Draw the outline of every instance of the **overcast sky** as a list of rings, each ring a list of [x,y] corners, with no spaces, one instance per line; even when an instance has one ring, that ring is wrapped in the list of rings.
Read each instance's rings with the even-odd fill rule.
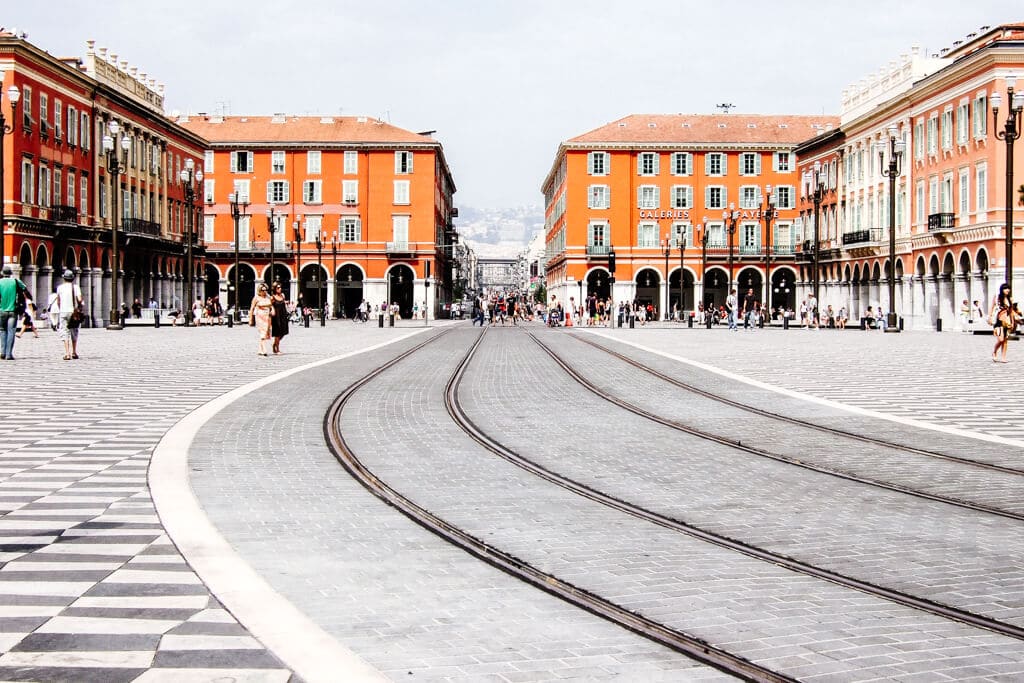
[[[151,2],[108,0],[100,3],[56,0],[49,2],[9,2],[0,14],[0,23],[26,31],[31,42],[57,56],[83,56],[89,38],[166,84],[167,111],[371,115],[413,131],[437,130],[458,187],[457,204],[485,208],[543,204],[539,189],[560,142],[631,113],[712,113],[717,103],[730,102],[742,113],[837,113],[842,89],[918,45],[933,53],[983,26],[1024,20],[1024,6],[1018,0],[926,1],[863,0],[851,3],[713,0],[437,0],[358,0]]]

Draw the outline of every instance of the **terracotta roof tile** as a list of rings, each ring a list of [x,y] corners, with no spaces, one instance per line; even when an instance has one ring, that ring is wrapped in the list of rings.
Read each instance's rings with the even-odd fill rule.
[[[309,143],[431,144],[438,145],[438,141],[429,135],[421,135],[369,117],[309,116],[228,116],[190,115],[186,121],[184,117],[178,120],[180,125],[215,144],[228,143],[290,143],[294,144]]]
[[[568,140],[565,144],[572,146],[606,143],[647,145],[652,144],[759,144],[771,143],[796,144],[813,137],[830,126],[839,127],[839,116],[721,114],[717,115],[695,114],[691,115],[633,114]]]

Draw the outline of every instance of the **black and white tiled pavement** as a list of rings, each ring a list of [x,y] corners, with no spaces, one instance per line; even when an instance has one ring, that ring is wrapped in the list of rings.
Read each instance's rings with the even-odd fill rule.
[[[299,678],[233,617],[209,591],[166,534],[150,498],[146,475],[153,449],[166,430],[198,406],[232,388],[279,371],[367,345],[376,332],[363,325],[356,334],[346,328],[346,338],[297,330],[285,343],[286,356],[258,358],[250,329],[83,331],[78,361],[63,362],[60,344],[48,331],[40,338],[17,341],[15,362],[0,363],[6,398],[0,408],[0,681],[231,681],[282,682]]]

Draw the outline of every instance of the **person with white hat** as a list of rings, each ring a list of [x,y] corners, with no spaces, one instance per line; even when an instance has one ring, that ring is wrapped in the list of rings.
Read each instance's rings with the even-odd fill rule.
[[[64,360],[78,359],[77,346],[81,321],[81,307],[83,300],[81,290],[74,282],[74,273],[69,269],[64,269],[63,274],[64,283],[58,286],[54,303],[55,311],[51,311],[51,315],[55,315],[59,318],[58,336],[64,343]]]

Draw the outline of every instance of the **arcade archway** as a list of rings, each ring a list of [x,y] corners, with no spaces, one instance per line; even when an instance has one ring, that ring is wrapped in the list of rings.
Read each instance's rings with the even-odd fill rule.
[[[414,288],[415,278],[413,271],[409,266],[401,264],[392,267],[388,273],[388,302],[397,304],[402,318],[411,318],[413,314]]]
[[[363,273],[357,265],[347,264],[338,269],[335,278],[335,317],[341,317],[352,318],[357,314],[359,305],[364,298],[363,281]]]

